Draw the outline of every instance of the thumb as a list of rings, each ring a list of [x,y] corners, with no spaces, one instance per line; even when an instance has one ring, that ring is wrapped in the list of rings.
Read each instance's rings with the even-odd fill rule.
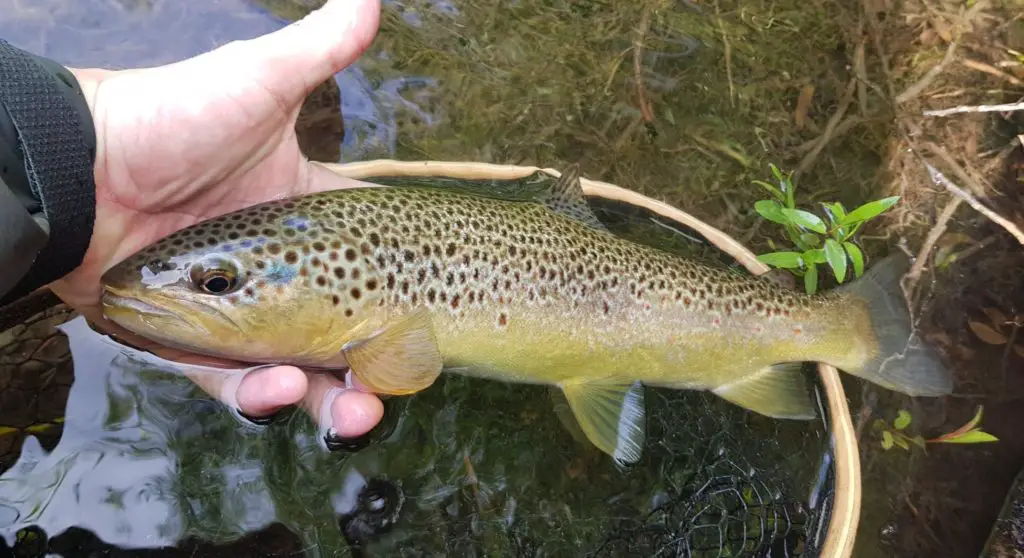
[[[380,0],[328,0],[323,6],[297,21],[279,30],[253,39],[233,42],[207,54],[212,57],[224,58],[228,68],[233,66],[251,76],[286,106],[297,105],[318,85],[351,64],[368,48],[377,32],[380,18]]]

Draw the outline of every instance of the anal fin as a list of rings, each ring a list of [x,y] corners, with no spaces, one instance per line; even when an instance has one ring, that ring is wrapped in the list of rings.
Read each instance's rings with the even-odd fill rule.
[[[343,346],[342,351],[355,377],[366,387],[378,394],[403,395],[417,392],[430,386],[442,372],[443,360],[433,331],[429,313],[425,308],[419,308],[397,319],[388,321],[370,336],[350,341]]]
[[[599,382],[566,382],[561,387],[579,427],[594,445],[620,463],[629,464],[639,461],[646,436],[644,390],[641,383]]]
[[[769,417],[807,420],[815,418],[817,415],[808,391],[801,363],[783,363],[767,367],[746,378],[715,388],[712,392],[726,400],[747,409]]]

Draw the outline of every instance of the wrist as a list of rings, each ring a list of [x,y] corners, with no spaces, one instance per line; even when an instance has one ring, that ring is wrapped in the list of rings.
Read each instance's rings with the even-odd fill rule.
[[[29,268],[5,278],[7,286],[0,291],[4,299],[11,300],[62,277],[81,263],[91,238],[95,219],[95,186],[96,136],[89,99],[95,97],[95,80],[90,72],[80,73],[88,89],[84,89],[76,74],[54,61],[28,53],[0,40],[0,154],[3,186],[19,203],[4,203],[9,214],[22,205],[23,215],[30,216],[43,235],[43,243],[3,246],[0,255],[3,264]],[[28,233],[30,228],[22,218],[18,233]],[[8,291],[12,280],[18,282]]]

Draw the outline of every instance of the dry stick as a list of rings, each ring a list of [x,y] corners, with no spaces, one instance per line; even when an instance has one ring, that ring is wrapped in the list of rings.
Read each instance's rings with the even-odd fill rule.
[[[1024,233],[1014,224],[996,213],[984,205],[973,196],[953,183],[947,178],[937,169],[929,163],[925,162],[926,167],[933,182],[944,187],[954,194],[958,196],[974,209],[989,219],[1002,227],[1016,238],[1020,244],[1024,245]]]
[[[731,47],[722,19],[718,0],[715,0],[715,9],[718,26],[721,33],[724,46],[724,51],[728,84],[730,95],[730,103],[735,107],[735,94],[731,62]]]
[[[858,79],[858,98],[861,117],[867,117],[868,113],[867,82],[867,77],[865,55],[865,42],[862,40],[858,45],[855,51],[854,58],[854,72]]]
[[[645,92],[641,62],[645,37],[650,24],[650,10],[648,6],[645,6],[642,13],[641,20],[633,48],[633,62],[639,107],[644,121],[649,124],[654,122],[653,112],[647,99]]]
[[[896,104],[902,104],[915,98],[923,92],[938,76],[952,60],[959,41],[955,40],[949,44],[942,61],[930,69],[926,73],[919,81],[909,87],[902,93],[896,97]]]
[[[794,177],[802,174],[814,161],[825,146],[832,138],[836,129],[852,101],[858,80],[854,75],[849,81],[840,103],[838,110],[834,113],[828,122],[824,131],[818,140],[814,148],[806,155],[803,158],[793,173]]]
[[[964,182],[971,191],[977,196],[985,197],[987,192],[986,187],[992,187],[986,182],[984,185],[980,183],[970,174],[944,149],[933,142],[923,142],[924,147],[931,152],[939,157],[948,167],[952,169],[959,179]]]
[[[1019,103],[992,105],[960,106],[945,109],[924,111],[924,116],[929,116],[942,117],[962,113],[1006,112],[1024,110],[1024,101]]]
[[[969,59],[961,60],[961,64],[966,67],[998,77],[1007,81],[1016,86],[1024,86],[1024,82],[1017,78],[990,65],[986,63]]]
[[[935,224],[929,232],[922,246],[919,251],[911,268],[905,278],[908,287],[908,291],[912,291],[916,285],[928,259],[929,255],[937,241],[945,231],[950,220],[960,205],[964,201],[960,198],[956,197],[950,200],[938,217]]]
[[[835,139],[840,137],[849,131],[858,124],[867,121],[857,115],[852,115],[845,118],[835,129],[832,134],[831,139]],[[793,149],[799,153],[805,153],[815,148],[820,138],[816,138],[802,143]]]

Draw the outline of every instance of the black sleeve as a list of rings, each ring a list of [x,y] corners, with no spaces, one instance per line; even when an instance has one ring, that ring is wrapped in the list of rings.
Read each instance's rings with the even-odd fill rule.
[[[93,172],[96,154],[95,129],[87,103],[73,74],[58,63],[23,51],[0,39],[0,195],[0,306],[25,295],[67,274],[81,263],[91,239],[95,217],[95,182]]]

